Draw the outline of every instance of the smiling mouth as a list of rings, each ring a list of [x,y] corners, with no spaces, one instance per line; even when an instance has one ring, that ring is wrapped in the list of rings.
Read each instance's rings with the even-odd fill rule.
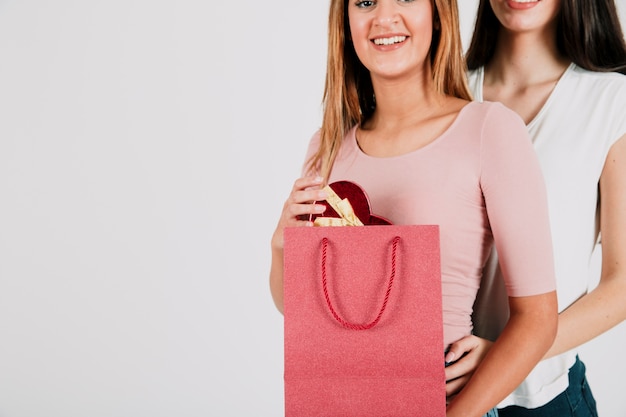
[[[379,45],[392,45],[404,42],[405,41],[407,37],[405,36],[392,36],[394,37],[382,38],[377,38],[373,40],[374,44]]]
[[[539,0],[512,0],[512,2],[517,3],[533,3],[541,1]]]

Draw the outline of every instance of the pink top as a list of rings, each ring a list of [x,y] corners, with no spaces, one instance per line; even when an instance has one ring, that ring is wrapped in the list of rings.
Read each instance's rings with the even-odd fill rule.
[[[381,158],[369,156],[360,150],[353,127],[346,135],[328,181],[349,180],[361,185],[369,197],[373,213],[386,218],[396,224],[435,224],[440,226],[444,337],[445,346],[472,333],[472,308],[480,282],[482,268],[495,241],[509,296],[515,297],[541,294],[555,290],[555,280],[545,187],[538,162],[525,126],[517,114],[500,104],[472,102],[464,107],[450,127],[436,140],[417,150],[400,156]],[[319,132],[312,137],[306,160],[315,152],[319,142]]]

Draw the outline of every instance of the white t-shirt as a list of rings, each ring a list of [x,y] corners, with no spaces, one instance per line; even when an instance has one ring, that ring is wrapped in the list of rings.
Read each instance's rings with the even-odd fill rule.
[[[591,260],[599,235],[598,185],[608,152],[612,145],[626,133],[626,76],[616,73],[589,72],[572,63],[564,73],[541,110],[527,126],[541,164],[547,187],[559,305],[560,312],[588,292],[590,283],[598,281],[592,278]],[[528,408],[536,408],[547,403],[568,387],[568,370],[574,364],[577,352],[573,350],[540,362],[523,383],[498,406],[503,407],[514,404]],[[494,312],[494,306],[506,307],[506,301],[501,298],[499,303],[477,303],[475,311],[475,335],[494,339],[502,327],[504,321],[496,322],[495,317],[506,320],[507,309]],[[484,70],[480,68],[469,73],[470,87],[477,101],[483,101]],[[497,279],[490,283],[483,282],[481,291],[490,288],[502,297],[506,295]],[[483,280],[488,280],[499,275],[495,260]],[[482,293],[480,299],[486,299]]]

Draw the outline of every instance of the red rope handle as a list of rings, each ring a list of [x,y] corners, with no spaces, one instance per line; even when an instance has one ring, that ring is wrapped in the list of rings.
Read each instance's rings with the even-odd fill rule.
[[[396,269],[397,247],[400,240],[400,236],[395,236],[392,242],[391,267],[391,272],[382,305],[375,319],[371,322],[367,324],[359,324],[351,323],[341,318],[333,306],[328,291],[326,266],[328,246],[328,238],[322,238],[322,257],[321,261],[322,273],[322,283],[324,295],[327,305],[336,321],[340,323],[344,327],[353,330],[367,330],[373,328],[380,320],[387,306],[394,280],[396,273]]]

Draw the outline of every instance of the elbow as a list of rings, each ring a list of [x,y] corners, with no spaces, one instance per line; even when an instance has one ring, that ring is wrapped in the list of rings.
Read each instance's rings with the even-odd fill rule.
[[[269,277],[269,286],[273,301],[276,307],[281,314],[284,314],[284,272],[282,251],[278,250],[273,252],[272,261]]]
[[[270,276],[270,290],[273,301],[275,306],[280,313],[284,315],[284,297],[282,283],[278,283]]]
[[[551,292],[527,297],[509,299],[511,317],[509,323],[514,323],[524,329],[522,332],[528,335],[532,334],[536,344],[538,351],[544,350],[546,353],[554,342],[557,336],[559,318],[558,311],[558,303],[555,290]]]
[[[278,299],[280,298],[276,296],[275,297],[273,293],[272,296],[275,306],[279,312],[280,313],[283,315],[284,315],[284,304],[282,298]]]

